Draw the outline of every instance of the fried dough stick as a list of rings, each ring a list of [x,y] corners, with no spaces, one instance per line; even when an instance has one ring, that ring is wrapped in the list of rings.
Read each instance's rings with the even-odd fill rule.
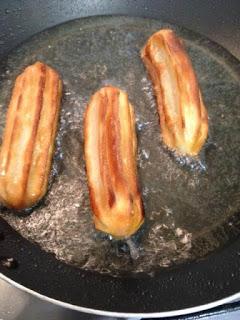
[[[149,73],[152,80],[157,100],[158,111],[160,119],[161,134],[164,142],[169,148],[180,154],[194,156],[198,154],[202,147],[208,135],[208,119],[207,112],[202,99],[196,76],[189,57],[185,50],[182,42],[171,29],[163,29],[153,34],[148,40],[141,52],[141,56]]]
[[[101,89],[92,96],[86,110],[84,125],[85,156],[91,204],[94,215],[95,228],[118,238],[124,238],[128,237],[136,232],[142,224],[144,220],[142,202],[138,187],[136,165],[136,147],[135,118],[133,108],[128,100],[127,94],[117,88],[108,86]]]
[[[48,66],[40,62],[36,63],[26,68],[17,78],[13,90],[7,114],[6,125],[3,137],[2,145],[0,151],[0,200],[6,207],[17,209],[23,209],[31,207],[37,203],[46,193],[54,148],[54,144],[58,120],[59,110],[62,91],[62,82],[57,72]]]

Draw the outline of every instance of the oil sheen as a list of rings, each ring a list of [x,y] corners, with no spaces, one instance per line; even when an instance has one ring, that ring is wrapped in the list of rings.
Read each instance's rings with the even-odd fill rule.
[[[60,73],[64,83],[64,91],[54,160],[48,193],[41,203],[35,208],[19,215],[2,207],[0,215],[4,219],[24,237],[40,245],[42,249],[54,253],[56,258],[78,267],[114,275],[142,272],[151,274],[157,269],[198,259],[233,240],[239,234],[240,194],[239,180],[240,174],[239,158],[240,154],[239,128],[240,124],[240,80],[237,72],[238,64],[220,47],[213,45],[210,41],[181,28],[165,24],[159,21],[136,18],[116,17],[99,17],[78,20],[53,28],[35,36],[12,52],[0,65],[0,133],[2,137],[7,107],[15,78],[26,66],[38,60],[45,62],[56,69]],[[98,89],[107,84],[115,85],[128,92],[130,102],[135,107],[138,142],[138,172],[145,211],[145,224],[130,242],[117,241],[108,236],[95,231],[93,225],[86,178],[83,149],[83,117],[89,97]],[[159,120],[152,86],[140,57],[140,51],[149,36],[162,27],[171,27],[184,39],[198,77],[203,96],[209,115],[209,138],[198,159],[189,159],[174,155],[163,146],[160,136]]]

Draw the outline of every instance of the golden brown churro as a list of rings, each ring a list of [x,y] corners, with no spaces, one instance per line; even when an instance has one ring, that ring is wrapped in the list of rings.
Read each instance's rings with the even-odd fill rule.
[[[203,103],[196,76],[193,69],[189,56],[185,50],[182,42],[175,34],[172,30],[161,30],[153,34],[148,40],[141,52],[141,56],[151,77],[156,95],[160,120],[161,132],[164,143],[171,149],[176,150],[178,153],[193,156],[198,154],[207,137],[208,131],[208,120],[206,108]]]
[[[97,229],[112,235],[118,238],[125,238],[135,233],[144,221],[142,203],[137,181],[136,162],[136,145],[135,118],[133,108],[129,102],[127,94],[117,88],[108,86],[101,89],[92,96],[86,111],[84,125],[85,151],[85,156],[91,204],[93,210],[95,225]]]
[[[8,207],[18,209],[29,208],[38,202],[46,193],[49,175],[54,148],[54,143],[58,119],[60,102],[62,90],[62,82],[57,72],[48,66],[40,62],[36,63],[28,67],[17,77],[8,109],[5,129],[0,154],[0,201]]]

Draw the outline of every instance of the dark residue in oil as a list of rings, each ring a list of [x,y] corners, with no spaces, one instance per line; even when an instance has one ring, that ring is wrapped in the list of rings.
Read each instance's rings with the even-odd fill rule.
[[[156,104],[151,84],[138,52],[152,33],[165,25],[160,22],[145,19],[116,17],[102,18],[98,17],[71,22],[40,34],[14,51],[6,61],[0,63],[0,136],[3,130],[7,104],[15,77],[28,65],[40,59],[60,72],[64,83],[64,94],[55,155],[49,192],[43,200],[30,214],[17,216],[9,210],[2,210],[0,215],[24,237],[39,244],[43,250],[54,252],[57,258],[82,268],[115,275],[125,272],[144,272],[150,274],[159,267],[166,267],[199,258],[229,241],[231,231],[236,225],[235,234],[239,233],[240,228],[236,224],[229,226],[240,206],[239,167],[240,144],[239,139],[240,116],[239,111],[239,78],[222,53],[209,50],[202,38],[189,36],[187,31],[177,28],[177,33],[184,38],[198,76],[205,103],[209,114],[210,138],[198,160],[175,157],[162,145]],[[138,169],[146,217],[146,222],[129,246],[124,242],[115,240],[94,230],[89,202],[83,153],[83,115],[89,98],[97,89],[106,84],[115,85],[128,92],[130,101],[135,107],[138,142]]]
[[[4,233],[0,231],[0,241],[3,241],[5,238]]]

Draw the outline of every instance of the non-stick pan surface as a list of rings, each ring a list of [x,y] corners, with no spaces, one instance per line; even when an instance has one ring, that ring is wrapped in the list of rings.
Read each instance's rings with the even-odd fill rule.
[[[59,262],[51,255],[46,253],[14,233],[2,221],[5,239],[1,244],[2,249],[1,253],[2,257],[11,256],[15,258],[19,265],[16,269],[2,269],[6,275],[29,288],[58,300],[93,309],[122,312],[144,313],[184,309],[214,301],[235,293],[239,290],[238,275],[238,261],[236,248],[238,244],[235,239],[238,234],[238,215],[237,198],[238,186],[234,179],[238,173],[236,165],[237,149],[237,138],[234,133],[238,117],[237,110],[239,83],[239,63],[220,47],[199,36],[180,28],[175,28],[185,39],[194,63],[200,74],[200,83],[204,88],[212,116],[216,118],[212,135],[203,163],[211,167],[219,154],[227,150],[231,155],[231,163],[223,160],[223,167],[226,172],[217,172],[231,177],[230,182],[234,184],[227,187],[220,197],[229,201],[228,206],[223,207],[222,214],[217,210],[219,203],[211,210],[219,216],[211,216],[206,223],[207,229],[211,230],[211,239],[202,237],[196,244],[202,251],[191,257],[194,262],[166,269],[160,268],[166,260],[159,260],[154,269],[154,263],[149,270],[143,269],[144,273],[140,274],[135,272],[139,265],[133,261],[129,268],[120,267],[120,271],[128,271],[115,277],[99,274],[105,272],[108,266],[103,264],[99,269],[90,265],[87,271]],[[153,22],[120,17],[116,18],[107,18],[89,19],[82,22],[77,21],[37,37],[10,55],[10,59],[1,64],[6,69],[2,84],[10,88],[12,76],[33,59],[41,59],[55,66],[63,75],[66,80],[64,108],[76,106],[76,95],[70,103],[73,87],[77,91],[79,86],[81,91],[78,109],[82,109],[86,102],[82,97],[88,98],[91,91],[98,88],[98,81],[108,81],[130,91],[131,98],[135,101],[138,97],[134,83],[144,70],[143,67],[133,72],[131,68],[132,56],[137,57],[139,48],[144,42],[144,38],[138,41],[141,35],[147,36],[158,27],[167,25],[160,22]],[[107,70],[103,71],[98,61],[90,65],[96,69],[91,73],[91,67],[82,72],[81,83],[78,83],[76,70],[71,69],[71,60],[75,53],[70,51],[59,60],[61,54],[70,49],[77,38],[67,37],[62,40],[62,53],[56,43],[48,42],[54,34],[60,39],[63,31],[73,33],[75,27],[79,27],[79,41],[75,47],[81,56],[78,69],[84,61],[82,40],[84,42],[86,50],[97,49],[93,46],[99,43],[100,47],[112,46],[115,57],[116,70],[110,70],[110,78]],[[37,231],[37,224],[41,230],[41,209],[44,218],[50,199],[27,218],[16,219],[10,212],[2,212],[6,219],[25,236],[33,239]],[[150,98],[137,108],[139,115],[139,135],[141,140],[142,125],[146,126],[145,115],[141,111],[147,102],[152,102],[147,79],[142,77],[139,87],[146,91],[141,98],[144,100],[144,94]],[[182,213],[177,221],[181,225],[173,226],[176,234],[170,234],[172,243],[181,252],[175,236],[182,235]],[[208,219],[208,213],[204,212],[198,217],[196,210],[196,217],[189,215],[189,227],[196,221],[196,230],[201,229],[201,220]],[[212,254],[200,261],[197,259],[210,250],[209,245],[211,241],[221,247],[217,253]],[[83,29],[90,24],[97,27],[98,35],[84,38]],[[157,212],[145,198],[146,214],[154,220]],[[195,172],[187,165],[183,167],[178,162],[179,169],[187,179]],[[167,227],[169,211],[165,210],[166,216],[161,218],[158,223],[165,222]],[[175,161],[166,151],[158,149],[171,162]],[[149,183],[144,170],[142,170],[143,185]],[[180,264],[189,258],[186,255],[175,260]],[[221,279],[227,270],[232,275],[224,281]],[[107,27],[106,37],[102,39],[101,30]],[[36,270],[36,278],[29,277],[30,271]],[[207,175],[203,172],[198,172],[201,181]],[[124,249],[120,259],[128,263],[132,260],[125,260]],[[123,60],[118,63],[116,55],[118,51]],[[183,243],[189,240],[188,234],[183,234],[186,238],[182,237]],[[163,229],[158,235],[169,237]],[[84,71],[91,82],[88,88]],[[77,119],[81,122],[81,115],[75,110]],[[35,222],[34,227],[30,222],[35,213]],[[64,61],[68,66],[68,72],[64,70]],[[76,261],[66,260],[70,263],[77,265]],[[164,249],[159,253],[160,257],[164,255]],[[46,242],[51,241],[46,233]],[[77,251],[81,255],[81,244]],[[71,230],[77,233],[77,226]],[[5,99],[9,96],[6,89]],[[225,137],[221,131],[224,127]],[[217,145],[215,136],[219,138]],[[144,237],[140,236],[140,244]],[[180,193],[183,186],[179,185]],[[127,75],[123,69],[128,69]],[[175,218],[169,222],[175,223]],[[43,247],[43,241],[38,241]],[[170,248],[164,248],[167,253]],[[65,75],[72,74],[72,78]],[[114,252],[110,252],[111,259]],[[110,274],[114,271],[112,266]],[[126,50],[121,49],[125,46]]]

